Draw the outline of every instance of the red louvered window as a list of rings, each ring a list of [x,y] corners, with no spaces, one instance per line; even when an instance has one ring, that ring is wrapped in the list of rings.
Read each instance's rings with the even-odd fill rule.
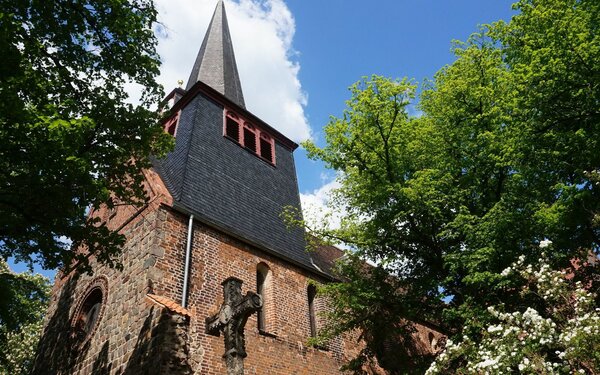
[[[255,129],[250,125],[245,123],[244,128],[244,137],[243,144],[244,142],[244,147],[255,153],[257,152],[256,132]]]
[[[228,110],[225,110],[223,135],[252,153],[271,164],[275,165],[275,147],[274,138],[264,131],[241,118],[236,114]]]
[[[231,113],[227,113],[225,127],[225,135],[232,139],[236,142],[240,143],[240,126],[236,116],[235,115]]]
[[[273,154],[274,156],[273,148],[274,146],[272,138],[263,133],[261,133],[260,138],[260,156],[264,159],[265,159],[271,163],[274,163],[274,161]]]
[[[164,124],[164,131],[175,137],[179,120],[180,111],[178,111],[175,115],[168,119]]]

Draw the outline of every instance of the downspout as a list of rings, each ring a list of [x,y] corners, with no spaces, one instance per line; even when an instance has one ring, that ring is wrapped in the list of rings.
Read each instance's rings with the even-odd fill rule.
[[[187,307],[187,300],[189,277],[189,272],[191,257],[192,240],[193,228],[193,220],[194,216],[190,215],[188,227],[188,231],[186,247],[185,262],[182,297],[181,302],[181,306],[185,308]]]

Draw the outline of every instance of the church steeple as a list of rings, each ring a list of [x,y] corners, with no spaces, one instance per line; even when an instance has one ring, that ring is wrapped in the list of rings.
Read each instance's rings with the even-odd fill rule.
[[[224,5],[222,0],[219,0],[198,54],[186,87],[188,91],[197,81],[201,81],[216,90],[241,107],[245,108],[243,95],[235,58]]]

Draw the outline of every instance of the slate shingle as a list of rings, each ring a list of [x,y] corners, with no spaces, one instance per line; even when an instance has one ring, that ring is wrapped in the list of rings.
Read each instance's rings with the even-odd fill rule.
[[[243,240],[316,272],[320,273],[306,247],[303,230],[299,228],[287,228],[281,214],[285,206],[301,207],[294,164],[293,151],[279,142],[275,141],[276,166],[271,165],[234,142],[223,136],[223,125],[224,107],[200,92],[184,106],[180,115],[175,148],[165,159],[154,161],[155,168],[173,195],[176,208],[193,214],[197,218]]]

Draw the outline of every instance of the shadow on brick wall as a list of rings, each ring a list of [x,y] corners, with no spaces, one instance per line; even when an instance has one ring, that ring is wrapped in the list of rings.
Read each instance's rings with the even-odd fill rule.
[[[156,309],[152,307],[149,312],[140,331],[133,351],[121,375],[163,374],[182,375],[192,374],[191,368],[188,363],[187,332],[189,321],[184,317],[171,313],[166,309]]]
[[[153,306],[146,317],[138,335],[134,349],[126,365],[124,370],[121,374],[125,375],[146,374],[151,374],[158,373],[159,370],[156,361],[156,353],[152,353],[152,324],[155,312],[155,308]]]
[[[82,347],[75,347],[74,339],[71,334],[72,332],[70,324],[70,312],[73,306],[74,300],[74,290],[77,284],[77,278],[70,278],[63,286],[57,303],[57,307],[52,315],[48,320],[37,348],[37,353],[32,374],[59,374],[72,372],[76,363],[76,358],[87,353],[89,348],[89,344]]]
[[[137,337],[136,343],[126,364],[115,373],[122,375],[148,375],[157,374],[186,375],[192,373],[188,360],[187,334],[189,326],[189,319],[163,308],[157,308],[153,306],[148,311]],[[77,359],[83,359],[88,355],[91,341],[87,341],[85,345],[78,345],[76,338],[72,333],[70,314],[74,303],[74,293],[77,283],[77,278],[72,278],[65,283],[61,290],[54,313],[48,320],[37,349],[37,353],[32,374],[36,375],[59,374],[73,374],[80,370],[84,362]],[[109,375],[114,368],[110,360],[111,352],[110,341],[106,340],[98,354],[93,360],[91,374],[96,375]]]
[[[112,366],[109,362],[109,339],[103,345],[99,353],[94,362],[92,369],[92,375],[109,375],[111,370]]]
[[[409,375],[422,375],[429,366],[433,358],[433,354],[426,346],[420,335],[416,325],[410,322],[387,324],[382,321],[370,328],[376,328],[369,331],[364,331],[362,337],[366,344],[356,357],[343,364],[342,369],[355,373],[368,374]]]
[[[380,341],[380,345],[376,347],[376,357],[379,363],[391,374],[423,374],[428,367],[433,357],[427,350],[418,338],[418,333],[414,324],[405,322],[394,327],[395,335],[384,340]]]

